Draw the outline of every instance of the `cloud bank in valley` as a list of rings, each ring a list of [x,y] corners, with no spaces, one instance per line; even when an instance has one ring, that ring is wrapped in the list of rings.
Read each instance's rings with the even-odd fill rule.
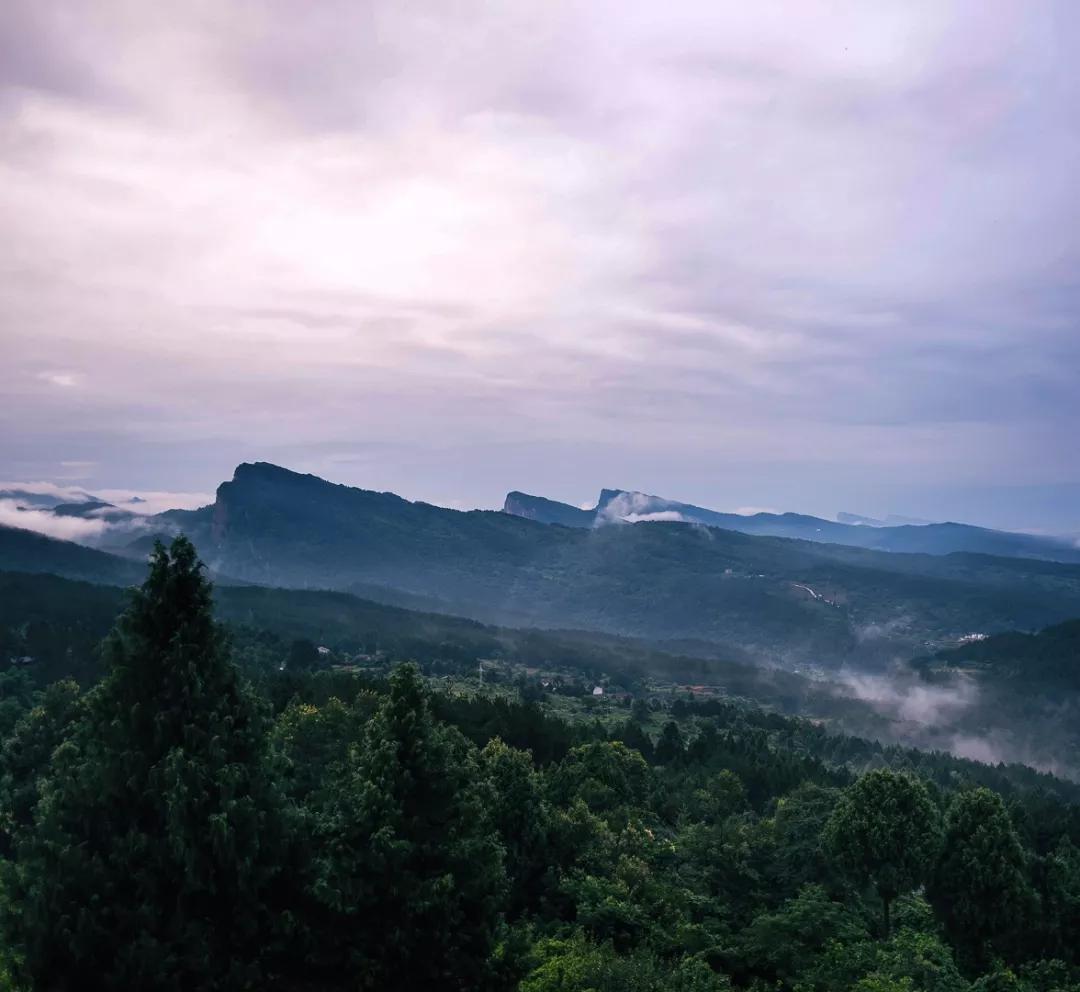
[[[210,494],[156,491],[102,490],[89,493],[78,487],[63,486],[47,482],[0,482],[0,525],[31,530],[54,538],[92,545],[99,545],[125,536],[132,537],[162,528],[148,518],[169,509],[193,509],[214,501]],[[57,506],[102,502],[110,505],[87,510],[77,515],[53,512]]]
[[[959,675],[947,684],[922,683],[916,676],[898,674],[882,675],[848,672],[840,675],[836,680],[858,699],[871,703],[882,713],[900,721],[924,725],[948,724],[978,703],[979,693],[976,682]]]
[[[57,516],[51,510],[30,508],[21,505],[19,501],[0,498],[0,525],[31,530],[57,539],[75,541],[81,543],[96,543],[111,526],[103,519],[66,516]]]
[[[774,8],[706,3],[350,4],[128,4],[13,0],[0,11],[0,334],[3,345],[0,465],[17,477],[70,478],[62,463],[81,463],[87,486],[212,487],[239,461],[258,457],[435,502],[497,505],[510,485],[571,500],[614,480],[709,506],[759,503],[829,514],[842,506],[1074,531],[1080,467],[1066,458],[1080,422],[1072,371],[1080,362],[1075,272],[1080,261],[1080,70],[1069,48],[1080,14],[1073,3],[805,3]]]

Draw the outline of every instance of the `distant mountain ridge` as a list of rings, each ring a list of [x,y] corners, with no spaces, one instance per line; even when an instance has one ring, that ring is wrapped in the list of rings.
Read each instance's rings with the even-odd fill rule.
[[[30,573],[49,573],[69,579],[116,585],[127,585],[140,581],[145,572],[145,566],[141,563],[68,541],[56,539],[28,530],[0,525],[0,569]]]
[[[1080,615],[1080,565],[977,554],[899,554],[837,544],[751,534],[654,517],[651,524],[598,527],[559,526],[499,511],[459,511],[406,500],[394,494],[353,488],[264,463],[238,465],[232,479],[219,485],[214,503],[195,511],[175,510],[148,519],[148,526],[163,533],[187,532],[219,581],[352,592],[384,603],[517,627],[575,628],[687,645],[797,667],[829,667],[848,661],[882,664],[954,645],[964,633],[1038,628]],[[47,572],[93,581],[128,583],[134,561],[9,527],[0,531],[0,569]],[[142,559],[153,537],[147,534],[124,550]],[[780,517],[792,529],[816,518]],[[613,505],[623,491],[608,490],[603,505]],[[664,510],[647,505],[644,513],[675,514],[668,502]]]
[[[546,502],[525,499],[521,508],[535,516],[493,511],[459,511],[406,500],[394,494],[347,487],[264,463],[238,465],[232,479],[219,485],[214,504],[195,511],[170,511],[156,519],[191,536],[206,561],[218,573],[264,585],[356,591],[368,598],[511,626],[573,627],[658,640],[698,640],[793,664],[836,664],[848,656],[909,657],[945,645],[967,631],[1040,626],[1080,615],[1080,566],[1024,559],[962,555],[898,555],[817,541],[789,540],[674,522],[594,528],[549,524]],[[792,515],[779,518],[797,535],[808,519]],[[623,491],[609,490],[604,505],[611,505]],[[667,503],[654,513],[680,512]],[[561,520],[577,519],[575,512],[560,512]]]
[[[942,554],[966,552],[1012,557],[1028,557],[1080,564],[1080,549],[1066,540],[990,529],[962,523],[893,522],[896,518],[883,521],[846,513],[840,522],[803,514],[761,512],[753,514],[726,513],[638,492],[603,488],[595,508],[587,510],[521,492],[509,493],[502,511],[548,524],[587,528],[622,522],[681,521],[761,536],[784,537],[892,552]]]
[[[86,503],[99,501],[97,497],[80,490],[69,491],[64,496],[53,492],[42,492],[29,489],[17,488],[5,488],[0,490],[0,500],[10,500],[28,508],[43,509],[49,509],[62,505],[69,505],[73,503]]]
[[[874,518],[865,515],[847,512],[838,512],[836,518],[839,523],[875,527],[884,527],[909,525],[916,526],[924,526],[933,524],[938,521],[907,517],[893,514],[888,515],[883,519]]]

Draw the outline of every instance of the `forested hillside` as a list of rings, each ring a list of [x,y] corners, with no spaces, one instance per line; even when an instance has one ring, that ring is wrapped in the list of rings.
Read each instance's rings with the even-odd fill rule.
[[[565,681],[580,693],[600,681],[618,692],[646,696],[683,690],[750,702],[779,713],[813,719],[832,729],[884,741],[952,752],[993,762],[1022,762],[1072,778],[1080,778],[1080,704],[1060,679],[1002,676],[995,667],[954,666],[924,658],[883,673],[840,671],[825,680],[755,663],[736,649],[692,642],[663,645],[593,632],[497,627],[462,618],[397,608],[341,592],[218,586],[214,613],[224,624],[243,672],[254,679],[295,664],[320,668],[358,661],[367,668],[385,666],[388,660],[413,660],[429,673],[468,675],[486,663],[491,679]],[[88,686],[100,676],[103,662],[97,647],[128,595],[122,589],[75,582],[51,575],[0,572],[0,667],[22,658],[21,672],[36,686],[69,676]],[[1038,643],[1068,645],[1064,626],[1047,630]],[[1032,635],[1013,634],[994,639],[998,644],[1029,643]],[[1065,671],[1077,658],[1059,653],[1055,666]]]
[[[1033,633],[1014,631],[972,641],[953,649],[940,652],[922,662],[927,668],[936,665],[980,671],[992,682],[1007,684],[1014,692],[1017,687],[1036,687],[1042,691],[1074,693],[1080,690],[1080,620],[1074,620]]]
[[[9,571],[52,573],[75,579],[122,585],[139,580],[143,570],[141,565],[105,552],[79,545],[69,541],[58,540],[24,529],[0,525],[0,568]]]
[[[21,671],[5,673],[5,737],[0,752],[0,951],[4,984],[11,989],[480,989],[540,992],[703,992],[730,988],[875,992],[907,990],[1066,992],[1080,988],[1080,808],[1077,787],[1034,773],[875,745],[730,702],[655,698],[606,709],[572,697],[555,706],[532,686],[484,688],[459,676],[427,678],[387,656],[361,667],[264,669],[245,679],[214,617],[212,595],[189,542],[156,551],[148,575],[103,645],[104,679],[88,689],[65,680],[35,693]],[[83,589],[101,609],[117,591]]]

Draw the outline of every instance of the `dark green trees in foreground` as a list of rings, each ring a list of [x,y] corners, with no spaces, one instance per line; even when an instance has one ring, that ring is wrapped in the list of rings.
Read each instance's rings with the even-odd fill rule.
[[[16,834],[16,858],[5,874],[4,932],[20,969],[36,988],[209,988],[218,983],[239,987],[256,979],[261,946],[276,939],[268,898],[284,865],[282,809],[265,764],[265,720],[256,701],[240,681],[212,618],[210,592],[190,542],[178,539],[169,551],[157,546],[147,579],[105,644],[110,674],[85,698],[72,733],[53,753],[47,774],[40,781],[34,822]]]
[[[328,963],[330,972],[345,971],[357,975],[357,987],[367,989],[482,989],[488,985],[487,970],[506,881],[502,863],[503,851],[488,816],[493,798],[481,775],[476,751],[455,728],[438,725],[430,713],[424,689],[414,669],[404,668],[392,676],[389,693],[339,770],[342,778],[314,819],[314,899],[326,911],[324,927],[314,934],[316,959]]]
[[[760,726],[787,727],[781,718],[703,717],[655,722],[639,707],[634,720],[562,722],[528,701],[432,693],[414,666],[402,666],[386,681],[340,672],[295,672],[256,691],[239,677],[211,612],[210,592],[191,544],[182,539],[154,552],[148,577],[104,646],[110,673],[84,696],[72,682],[58,682],[13,713],[0,752],[0,990],[392,990],[436,992],[723,992],[1080,992],[1080,810],[1045,796],[1001,795],[961,782],[933,792],[913,770],[875,769],[858,779],[765,733]]]
[[[926,878],[938,848],[938,811],[931,800],[925,785],[912,776],[881,769],[866,774],[843,795],[826,828],[826,844],[844,868],[855,877],[863,876],[872,884],[882,904],[884,936],[890,934],[890,906],[897,896],[921,886]]]
[[[302,810],[287,804],[267,756],[268,724],[262,705],[238,676],[211,610],[211,593],[192,544],[181,538],[153,553],[149,576],[105,644],[110,674],[84,698],[76,720],[69,697],[51,690],[46,703],[68,717],[35,753],[42,778],[7,782],[10,811],[22,814],[22,823],[8,822],[14,859],[5,866],[2,930],[9,967],[33,989],[243,989],[288,982],[288,973],[350,977],[350,988],[483,988],[506,883],[499,840],[487,817],[491,799],[474,749],[456,729],[435,722],[416,671],[402,668],[357,742],[339,747],[331,787],[321,787]],[[40,717],[29,726],[50,728]]]
[[[946,820],[944,842],[939,864],[929,888],[929,894],[958,950],[976,966],[986,965],[994,956],[1007,952],[1017,919],[1032,919],[1036,914],[1035,895],[1026,882],[1023,849],[1000,797],[986,789],[979,789],[958,796],[950,807]]]

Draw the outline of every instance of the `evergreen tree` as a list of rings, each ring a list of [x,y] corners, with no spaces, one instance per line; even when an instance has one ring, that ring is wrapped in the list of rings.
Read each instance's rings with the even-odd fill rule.
[[[668,721],[663,727],[655,749],[655,759],[658,764],[671,764],[681,758],[684,753],[684,744],[678,724],[673,721]]]
[[[956,795],[948,809],[942,850],[928,888],[928,894],[948,933],[969,964],[980,970],[990,961],[993,954],[1007,951],[1012,934],[1033,914],[1033,896],[1025,878],[1023,849],[1000,796],[983,787]]]
[[[855,877],[867,880],[873,885],[882,904],[884,934],[890,935],[890,904],[899,895],[915,888],[922,883],[937,851],[939,840],[938,812],[923,783],[910,775],[879,768],[863,776],[843,793],[825,829],[825,844],[842,866]]]
[[[648,761],[653,758],[653,747],[651,739],[639,723],[632,719],[627,721],[617,729],[613,738],[619,740],[629,748],[638,752]]]
[[[39,787],[41,776],[47,771],[53,750],[70,735],[71,727],[81,714],[79,687],[69,679],[53,683],[42,693],[39,702],[20,719],[0,749],[0,852],[7,856],[12,855],[16,836],[32,825],[35,807],[40,796]]]
[[[237,676],[211,610],[211,591],[191,543],[178,537],[168,550],[156,544],[147,578],[105,644],[109,675],[86,699],[85,713],[70,738],[55,750],[31,826],[16,833],[17,864],[5,873],[10,902],[2,918],[4,948],[17,952],[19,970],[32,987],[54,989],[227,989],[249,987],[261,979],[266,956],[276,943],[265,900],[285,862],[278,804],[263,766],[264,726],[260,711]]]
[[[612,823],[623,824],[631,817],[634,809],[645,805],[648,792],[653,783],[650,768],[639,753],[628,748],[622,742],[599,741],[573,748],[549,778],[549,798],[559,806],[568,807],[580,798],[590,810]]]
[[[493,738],[484,748],[481,754],[483,770],[490,786],[489,816],[505,851],[505,862],[510,888],[507,907],[510,918],[518,916],[531,904],[535,904],[542,889],[542,878],[547,867],[549,813],[542,797],[540,781],[529,753],[512,748],[498,738]]]
[[[506,886],[502,848],[488,816],[491,797],[481,775],[476,749],[455,729],[437,722],[431,714],[428,697],[416,667],[408,664],[394,671],[388,694],[366,728],[362,744],[352,749],[340,782],[321,817],[317,832],[318,852],[314,897],[327,916],[315,931],[315,964],[330,973],[348,973],[350,988],[414,990],[471,990],[485,987]]]

